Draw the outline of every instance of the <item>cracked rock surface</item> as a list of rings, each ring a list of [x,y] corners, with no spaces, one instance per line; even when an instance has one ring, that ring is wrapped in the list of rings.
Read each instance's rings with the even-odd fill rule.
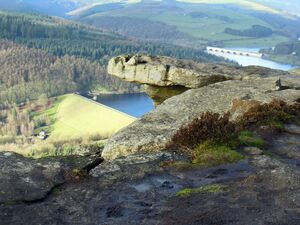
[[[34,160],[26,158],[17,154],[9,152],[0,153],[0,203],[10,202],[25,201],[35,201],[43,198],[56,186],[63,183],[64,180],[60,162],[48,162],[40,163]]]

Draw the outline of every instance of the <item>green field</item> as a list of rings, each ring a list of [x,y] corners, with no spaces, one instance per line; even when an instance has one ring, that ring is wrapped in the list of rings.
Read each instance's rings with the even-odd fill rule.
[[[175,26],[179,31],[189,35],[192,39],[207,42],[221,42],[225,46],[244,47],[242,46],[253,47],[272,47],[277,44],[289,40],[286,37],[275,34],[269,37],[261,38],[253,38],[231,35],[224,32],[226,28],[241,30],[249,29],[254,25],[261,25],[276,30],[274,27],[257,17],[245,11],[224,6],[222,3],[233,3],[257,10],[277,13],[268,7],[264,7],[263,5],[246,1],[222,0],[218,1],[192,0],[182,0],[183,2],[196,3],[206,3],[204,4],[188,4],[181,6],[183,10],[170,10],[162,8],[160,9],[134,6],[112,11],[91,14],[88,18],[96,20],[100,20],[102,16],[110,16],[138,18],[150,20],[163,23],[171,26]],[[190,13],[199,13],[203,15],[202,17],[195,17]]]
[[[249,48],[262,47],[272,47],[282,42],[287,42],[289,39],[286,37],[281,36],[279,35],[273,34],[272,36],[265,38],[248,38],[240,39],[227,40],[223,41],[225,47],[241,47],[245,46]]]
[[[281,63],[291,64],[299,67],[300,65],[300,57],[291,55],[280,55],[272,54],[274,55],[269,55],[267,58],[273,61]]]
[[[298,68],[291,70],[290,73],[298,75],[300,75],[300,68]]]
[[[51,117],[54,122],[51,126],[49,140],[69,139],[99,135],[106,138],[110,136],[122,128],[133,122],[135,118],[128,115],[105,106],[80,96],[74,94],[70,94],[59,98],[55,103],[54,106],[45,112]]]
[[[194,18],[189,15],[184,14],[166,13],[158,15],[149,16],[148,18],[152,20],[163,22],[167,24],[175,26],[181,31],[188,34],[193,37],[208,41],[222,41],[225,46],[242,46],[257,47],[255,46],[264,47],[270,47],[280,42],[288,41],[288,38],[282,36],[276,35],[272,35],[271,37],[261,38],[251,38],[235,36],[228,34],[224,33],[225,28],[229,28],[241,30],[250,28],[253,25],[260,25],[272,28],[269,24],[259,19],[249,15],[244,14],[240,12],[234,12],[233,10],[220,7],[219,6],[217,11],[212,10],[212,8],[208,7],[195,7],[195,11],[204,13],[211,16],[207,18]],[[221,15],[230,18],[232,22],[223,21],[218,17]]]

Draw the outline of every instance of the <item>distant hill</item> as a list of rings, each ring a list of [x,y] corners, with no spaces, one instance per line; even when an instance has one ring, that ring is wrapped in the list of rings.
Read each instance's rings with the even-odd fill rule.
[[[298,0],[268,0],[256,0],[254,1],[260,3],[277,10],[284,14],[289,15],[295,15],[300,16],[300,1]]]
[[[21,0],[0,0],[0,10],[7,10],[21,12],[35,12],[42,13],[47,15],[66,16],[66,13],[78,7],[80,7],[80,4],[75,0]]]
[[[48,15],[65,16],[69,15],[73,16],[85,14],[92,11],[94,12],[114,10],[137,4],[157,3],[158,2],[175,6],[179,3],[194,4],[211,4],[234,5],[249,9],[273,13],[296,15],[300,15],[300,8],[298,0],[287,0],[283,1],[279,0],[9,0],[0,0],[0,10],[9,10],[27,12],[41,12]]]
[[[6,9],[15,10],[23,12],[36,12],[68,18],[82,22],[135,39],[147,41],[155,41],[174,44],[194,48],[200,48],[206,45],[257,47],[272,47],[281,42],[285,42],[296,37],[300,32],[300,19],[294,17],[300,13],[299,4],[294,0],[281,1],[277,0],[166,0],[13,0],[9,2],[5,0],[0,0],[0,10]],[[237,36],[224,31],[235,30],[235,34],[251,29],[252,26],[259,27],[264,27],[267,29],[272,29],[272,35],[264,36],[253,34],[250,36],[243,35]]]
[[[273,46],[281,42],[287,41],[300,33],[300,20],[298,20],[285,10],[280,10],[279,4],[275,4],[274,8],[269,0],[267,5],[266,1],[246,0],[217,0],[213,1],[205,0],[173,0],[151,1],[116,1],[96,1],[91,4],[87,4],[79,8],[68,13],[73,19],[122,34],[130,37],[145,40],[153,40],[183,45],[196,48],[202,45],[238,46],[257,47],[262,47]],[[251,29],[253,27],[264,27],[271,30],[267,36],[253,33],[248,37],[243,31]],[[236,30],[235,34],[239,33],[244,34],[239,36],[228,33],[226,30]],[[286,27],[295,27],[292,29],[290,28],[284,32],[279,32]],[[280,24],[280,27],[275,25],[273,21]]]

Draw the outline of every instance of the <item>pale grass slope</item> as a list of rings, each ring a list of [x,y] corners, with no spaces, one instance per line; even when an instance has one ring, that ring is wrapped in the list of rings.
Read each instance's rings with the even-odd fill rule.
[[[232,4],[239,5],[243,7],[248,8],[255,10],[268,12],[271,13],[279,14],[283,13],[274,8],[260,2],[256,2],[253,0],[176,0],[177,2],[181,2],[197,4]],[[134,4],[139,3],[142,1],[140,0],[95,0],[93,3],[89,2],[85,5],[68,13],[66,13],[70,16],[74,16],[79,15],[97,6],[114,3],[129,4]],[[157,1],[162,1],[160,0],[153,0],[154,2]]]
[[[70,138],[70,139],[82,137],[86,137],[96,135],[100,135],[104,137],[110,136],[122,128],[127,126],[137,119],[126,114],[113,109],[95,102],[83,97],[74,94],[66,95],[66,96],[59,106],[58,111],[56,115],[56,121],[53,127],[49,140],[56,140]]]
[[[179,2],[193,3],[198,4],[196,3],[205,4],[234,4],[242,6],[248,8],[261,11],[266,11],[266,12],[279,14],[281,12],[273,8],[260,3],[255,2],[250,0],[175,0]]]
[[[94,7],[107,4],[115,3],[132,4],[141,2],[141,0],[100,0],[100,1],[92,3],[85,5],[84,6],[72,11],[67,13],[67,15],[71,16],[75,16],[80,14],[84,12],[93,8]]]

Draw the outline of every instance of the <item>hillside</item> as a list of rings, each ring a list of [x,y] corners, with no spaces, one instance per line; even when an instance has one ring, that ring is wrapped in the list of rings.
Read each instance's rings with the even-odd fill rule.
[[[169,45],[132,40],[116,34],[88,26],[57,18],[35,14],[5,13],[0,13],[0,35],[1,49],[0,59],[1,65],[0,76],[2,88],[0,92],[0,99],[15,102],[20,102],[32,99],[36,99],[40,94],[45,93],[49,96],[55,96],[76,91],[85,92],[95,89],[105,89],[109,91],[130,92],[139,90],[136,86],[127,84],[106,75],[105,66],[109,57],[122,53],[141,52],[151,54],[167,55],[204,61],[209,61],[222,62],[222,59],[209,55],[202,51],[173,45]]]
[[[104,11],[108,9],[116,9],[125,7],[129,5],[141,3],[141,0],[42,0],[38,1],[34,0],[10,0],[12,1],[0,0],[0,10],[10,10],[24,12],[37,12],[44,13],[50,15],[61,16],[65,17],[68,15],[72,15],[72,16],[86,13],[88,11],[93,11],[98,10]],[[237,5],[241,7],[256,10],[287,15],[299,15],[299,5],[296,1],[292,0],[281,1],[279,0],[271,0],[267,1],[263,0],[216,0],[211,1],[207,0],[175,0],[173,1],[167,1],[173,4],[182,2],[186,3],[195,4],[226,4]],[[149,0],[146,2],[167,2],[164,0]]]
[[[299,1],[295,0],[287,0],[283,1],[279,0],[273,0],[269,1],[261,0],[254,0],[257,2],[265,5],[266,6],[271,7],[274,9],[279,10],[285,14],[288,15],[295,15],[300,16],[300,8]]]
[[[0,0],[0,10],[5,10],[23,12],[30,12],[43,13],[48,15],[63,16],[63,18],[66,14],[68,12],[75,9],[81,5],[78,1],[74,0],[20,0],[9,0],[11,1],[4,0]]]
[[[189,48],[172,45],[138,41],[126,38],[122,36],[88,26],[61,19],[54,17],[44,16],[37,14],[1,13],[0,14],[0,38],[5,38],[25,45],[31,48],[35,48],[42,49],[52,54],[60,57],[66,55],[71,55],[84,58],[91,60],[96,60],[105,65],[109,58],[118,54],[136,52],[142,52],[150,54],[155,54],[172,56],[180,58],[187,58],[206,61],[222,61],[222,59],[209,55],[202,51]]]
[[[97,135],[105,138],[109,137],[117,131],[133,122],[135,118],[100,104],[77,95],[66,95],[59,103],[55,117],[55,123],[51,127],[50,140],[82,138],[82,137],[97,136]]]
[[[108,76],[104,68],[98,62],[66,55],[67,56],[57,57],[42,50],[29,48],[12,42],[0,39],[0,84],[1,88],[0,93],[0,97],[1,105],[7,102],[25,102],[28,100],[38,99],[39,95],[46,94],[48,97],[55,96],[77,91],[82,92],[87,92],[94,89],[101,89],[109,91],[130,92],[139,89],[134,85],[129,85],[117,79],[112,78]]]
[[[41,12],[51,15],[58,15],[99,27],[108,31],[117,33],[128,37],[145,41],[156,41],[196,48],[201,48],[205,45],[236,46],[261,47],[271,47],[281,42],[287,41],[291,38],[298,37],[300,33],[299,26],[300,21],[295,17],[293,9],[296,11],[297,6],[292,2],[285,2],[282,10],[277,0],[268,1],[252,0],[235,1],[237,0],[223,0],[209,1],[205,0],[151,1],[130,0],[130,1],[111,0],[101,1],[82,1],[64,0],[60,1],[50,0],[43,0],[44,9],[41,9],[38,3],[30,0],[26,0],[22,2],[34,12]],[[253,34],[248,36],[246,35],[234,35],[225,31],[229,29],[236,30],[236,34],[242,33],[243,30],[249,29],[254,26],[273,30],[266,35]],[[115,37],[110,40],[114,45],[124,38],[115,36]],[[76,48],[82,49],[78,42]],[[35,45],[38,46],[42,45],[42,42]],[[118,52],[115,54],[121,54],[125,52]],[[122,44],[129,44],[126,41]],[[55,8],[59,8],[54,13]],[[135,52],[139,49],[134,48]],[[18,10],[28,12],[26,10]],[[54,43],[58,45],[62,43]],[[179,55],[171,55],[177,57]]]
[[[119,130],[133,122],[135,118],[126,114],[75,94],[67,94],[52,98],[41,97],[36,101],[31,101],[19,106],[14,104],[10,105],[8,103],[0,105],[0,152],[5,151],[10,151],[19,153],[26,156],[42,157],[47,156],[68,155],[82,152],[85,147],[90,148],[90,146],[97,148],[102,146],[102,142]],[[45,139],[40,140],[38,136],[42,130],[46,135]]]
[[[298,35],[300,31],[294,24],[300,24],[300,20],[296,20],[287,16],[283,12],[266,5],[253,1],[236,1],[232,0],[214,1],[182,0],[184,1],[148,1],[130,4],[113,3],[115,7],[111,8],[104,4],[96,7],[71,13],[74,19],[125,35],[136,38],[150,40],[166,41],[187,46],[197,47],[207,44],[213,44],[225,46],[268,47],[287,40]],[[249,29],[252,27],[262,27],[271,31],[266,35],[260,35],[258,31],[254,30],[254,34],[248,35],[234,35],[226,32],[226,29],[233,29],[241,33],[244,29]],[[281,28],[275,25],[271,18],[282,23]],[[170,38],[167,32],[173,30],[175,35]],[[283,27],[292,26],[285,32],[280,32]]]

